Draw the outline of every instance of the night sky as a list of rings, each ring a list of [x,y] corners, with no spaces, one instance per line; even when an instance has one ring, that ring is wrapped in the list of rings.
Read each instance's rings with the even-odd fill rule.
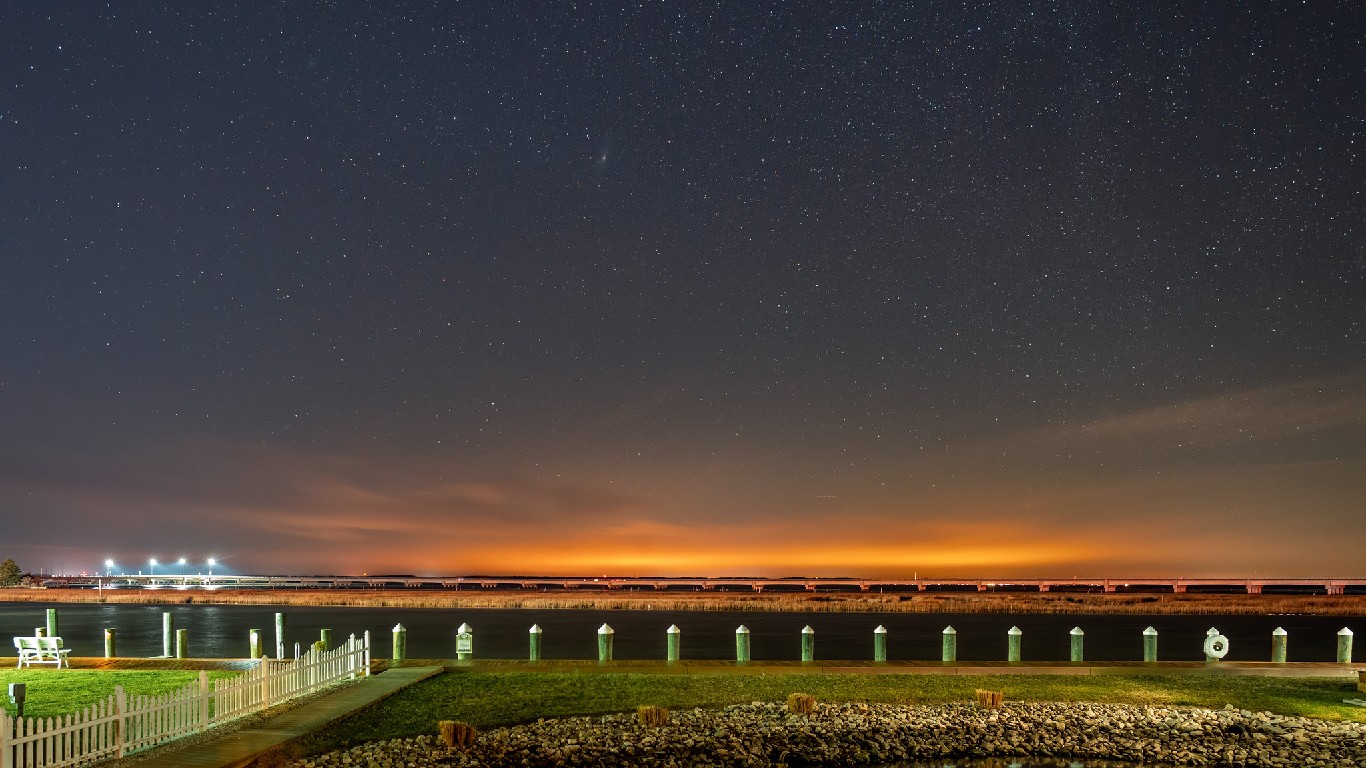
[[[579,3],[4,3],[0,30],[0,553],[32,571],[146,570],[148,557],[250,573],[975,576],[1361,576],[1366,523],[1366,17],[1357,3],[1095,2],[645,3],[631,8]]]

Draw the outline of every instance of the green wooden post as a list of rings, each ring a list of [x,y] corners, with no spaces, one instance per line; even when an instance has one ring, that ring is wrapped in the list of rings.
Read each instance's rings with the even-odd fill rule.
[[[1143,640],[1143,661],[1147,663],[1152,663],[1157,661],[1158,653],[1157,649],[1158,645],[1158,632],[1154,627],[1150,626],[1142,632]]]
[[[283,612],[275,612],[275,619],[276,659],[285,659],[285,639],[286,617]]]
[[[808,664],[814,660],[815,630],[807,624],[801,632],[801,661]]]
[[[115,628],[110,627],[105,629],[104,636],[104,654],[105,658],[116,658]]]
[[[534,624],[529,628],[529,660],[533,662],[538,662],[541,660],[542,646],[542,638],[543,630],[538,625]]]
[[[56,608],[48,608],[46,611],[46,636],[51,637],[60,637],[60,633],[58,627],[58,612]]]
[[[671,625],[666,631],[666,658],[668,662],[673,663],[680,661],[681,641],[681,629],[676,625]]]
[[[750,631],[745,625],[740,625],[736,631],[736,661],[741,664],[748,663],[751,659],[751,652]]]
[[[1070,640],[1070,661],[1075,663],[1084,661],[1084,632],[1079,626],[1074,628],[1069,632]]]
[[[471,627],[466,623],[462,623],[457,630],[456,645],[456,656],[458,660],[468,660],[472,658],[473,654],[473,632]]]
[[[942,651],[942,661],[945,663],[952,663],[956,662],[956,631],[952,626],[948,626],[943,630]]]
[[[1353,649],[1353,633],[1349,628],[1345,627],[1337,633],[1337,646],[1336,661],[1339,663],[1348,664],[1352,663]]]
[[[1287,657],[1288,633],[1283,627],[1276,627],[1272,633],[1271,660],[1274,663],[1286,663]]]
[[[599,662],[602,663],[613,661],[614,630],[605,623],[598,630],[598,648]]]
[[[176,629],[176,649],[175,658],[180,659],[189,658],[188,649],[188,629]]]
[[[1010,663],[1019,663],[1021,659],[1022,631],[1018,626],[1012,626],[1007,632],[1008,637],[1007,660]]]
[[[263,651],[262,630],[258,628],[249,629],[249,651],[251,659],[261,659],[263,656]]]
[[[320,642],[323,643],[323,651],[330,650],[333,646],[333,630],[330,628],[320,628]]]
[[[163,612],[163,658],[174,658],[174,621],[172,612]]]
[[[395,625],[392,631],[392,660],[396,662],[400,662],[406,659],[406,629],[401,623]]]
[[[887,637],[888,631],[884,626],[880,625],[874,630],[874,662],[887,662]]]

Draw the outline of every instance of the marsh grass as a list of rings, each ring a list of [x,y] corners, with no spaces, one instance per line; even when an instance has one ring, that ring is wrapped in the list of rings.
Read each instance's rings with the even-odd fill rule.
[[[975,701],[977,688],[1001,692],[1011,701],[1095,702],[1158,706],[1200,706],[1218,708],[1230,704],[1241,709],[1366,722],[1366,711],[1341,703],[1353,690],[1355,681],[1349,679],[1212,676],[1170,674],[1099,676],[1001,675],[990,676],[922,675],[695,675],[516,673],[446,673],[410,687],[306,739],[302,747],[311,754],[374,740],[434,733],[438,720],[459,720],[484,729],[558,717],[594,716],[658,705],[675,711],[697,707],[712,708],[758,700],[784,702],[794,691],[830,703],[858,701],[905,704],[930,704]]]
[[[837,612],[1105,614],[1198,614],[1243,615],[1298,614],[1333,616],[1358,616],[1366,612],[1366,596],[1067,593],[774,593],[603,591],[538,592],[527,590],[226,590],[179,592],[126,590],[50,589],[0,589],[0,601],[57,603],[204,604],[342,607],[551,609],[586,610]]]
[[[0,670],[0,691],[7,691],[9,683],[25,683],[27,688],[25,717],[53,717],[77,712],[113,694],[116,685],[121,685],[129,696],[163,694],[183,687],[198,680],[199,672],[190,670],[155,671],[61,669],[42,669],[38,670]],[[239,674],[234,672],[209,671],[210,681]],[[3,703],[12,716],[16,711],[6,698]]]

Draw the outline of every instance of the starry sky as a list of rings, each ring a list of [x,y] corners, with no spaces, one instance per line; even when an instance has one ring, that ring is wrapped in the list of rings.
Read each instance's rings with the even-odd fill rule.
[[[142,570],[150,556],[252,573],[976,576],[1361,576],[1366,514],[1366,23],[1356,2],[742,2],[715,3],[3,3],[0,20],[0,554],[33,571]]]

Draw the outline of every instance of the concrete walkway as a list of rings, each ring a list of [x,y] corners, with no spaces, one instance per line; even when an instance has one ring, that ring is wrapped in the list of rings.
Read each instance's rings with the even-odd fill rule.
[[[251,727],[227,730],[221,735],[175,749],[175,742],[168,743],[166,751],[138,763],[138,768],[238,768],[245,766],[272,748],[326,726],[407,686],[441,673],[441,666],[406,666],[389,669],[370,678],[334,691]]]

